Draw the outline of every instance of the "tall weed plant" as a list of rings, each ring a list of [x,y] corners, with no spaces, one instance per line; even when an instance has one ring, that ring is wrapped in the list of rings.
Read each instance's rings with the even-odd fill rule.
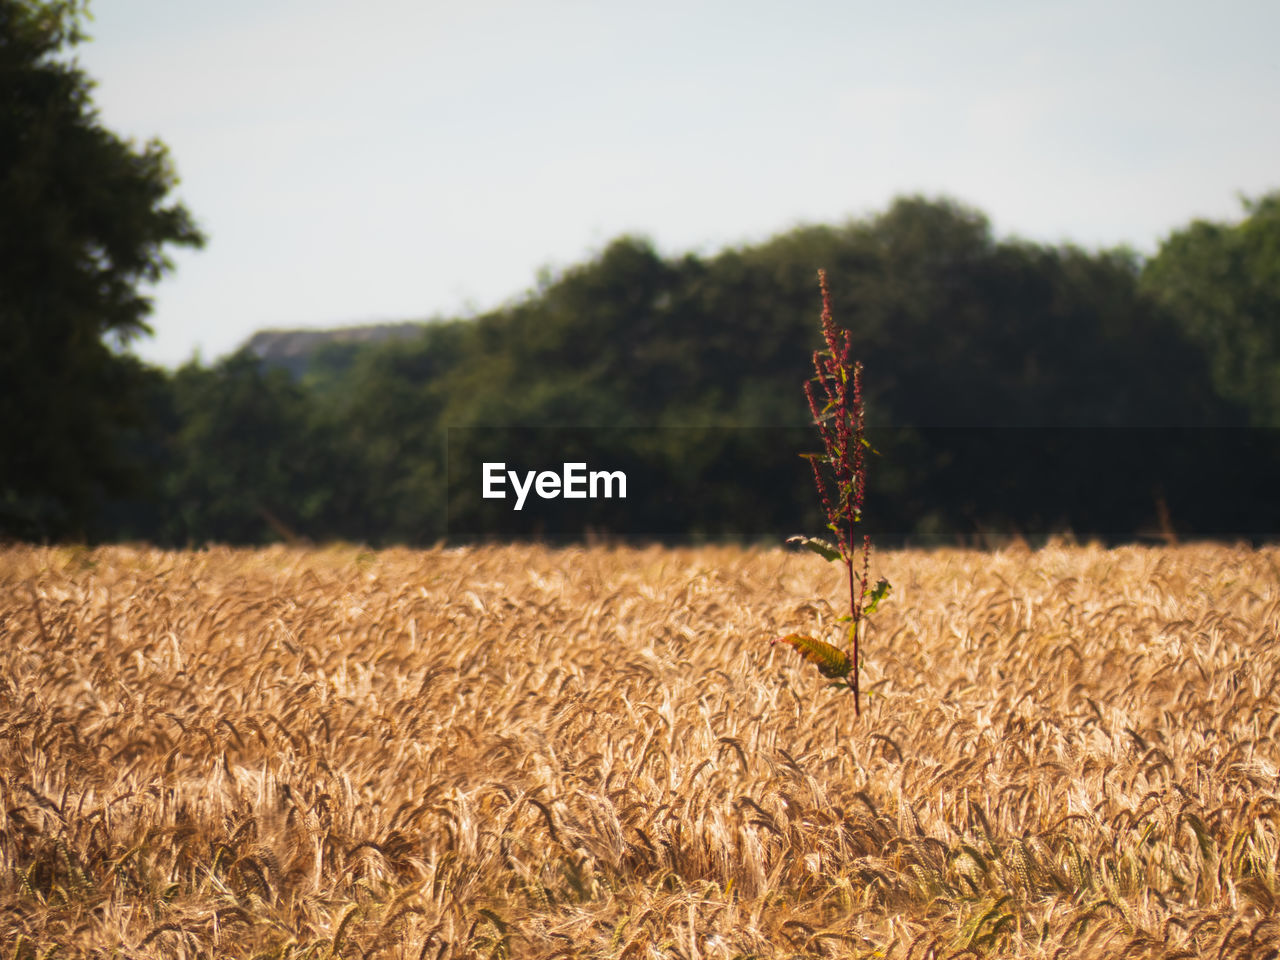
[[[788,539],[845,566],[850,610],[839,621],[847,625],[847,646],[838,646],[820,638],[794,633],[773,640],[790,645],[837,685],[853,691],[855,714],[860,716],[860,659],[866,619],[890,592],[890,583],[882,577],[873,587],[869,586],[871,537],[857,532],[861,523],[866,494],[868,452],[874,452],[865,435],[865,409],[862,384],[862,363],[851,359],[850,331],[837,327],[833,314],[825,270],[817,271],[822,301],[821,327],[825,348],[813,352],[815,375],[804,383],[804,392],[823,444],[823,452],[804,455],[810,460],[831,538],[799,536]]]

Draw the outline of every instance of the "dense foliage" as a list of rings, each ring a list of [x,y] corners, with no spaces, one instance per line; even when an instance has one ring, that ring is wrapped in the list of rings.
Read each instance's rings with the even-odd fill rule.
[[[995,533],[1035,535],[1061,530],[1119,540],[1158,533],[1271,535],[1278,529],[1267,478],[1276,474],[1264,373],[1252,392],[1219,370],[1234,349],[1261,362],[1226,325],[1216,341],[1211,312],[1191,313],[1195,272],[1170,265],[1195,254],[1178,233],[1145,269],[1133,255],[995,239],[983,215],[945,200],[905,198],[871,219],[798,229],[762,244],[710,256],[663,257],[642,239],[625,236],[516,303],[477,318],[425,325],[420,338],[318,355],[307,373],[296,379],[243,352],[206,367],[192,363],[152,386],[150,419],[128,450],[155,480],[148,496],[110,505],[84,531],[92,538],[144,538],[170,544],[333,538],[375,543],[428,543],[458,531],[583,535],[586,527],[641,536],[774,536],[821,527],[800,454],[813,444],[801,384],[814,344],[814,263],[840,277],[833,309],[851,328],[855,352],[865,365],[870,434],[877,448],[870,492],[876,535],[977,539]],[[495,512],[511,509],[456,490],[449,516],[449,460],[511,459],[514,449],[553,463],[594,453],[655,470],[662,494],[638,490],[609,516],[574,526],[503,527]],[[590,435],[496,431],[470,427],[590,427]],[[1259,298],[1266,271],[1246,264],[1238,282]],[[1257,316],[1253,338],[1274,337],[1275,312]]]
[[[615,461],[658,467],[663,496],[640,489],[594,528],[640,536],[767,536],[821,528],[801,453],[813,444],[801,390],[814,341],[814,263],[839,277],[832,309],[851,327],[855,353],[865,366],[869,432],[879,452],[872,471],[873,533],[921,538],[1066,531],[1121,540],[1143,535],[1273,534],[1268,484],[1276,463],[1267,431],[1227,429],[1259,424],[1265,398],[1219,378],[1207,314],[1194,326],[1177,307],[1181,289],[1161,282],[1173,257],[1186,257],[1179,234],[1146,266],[1124,251],[1091,252],[994,238],[983,215],[949,201],[905,197],[871,219],[797,229],[759,245],[706,256],[663,257],[642,239],[624,236],[517,302],[478,318],[426,325],[421,337],[317,359],[299,380],[241,353],[207,368],[189,365],[169,378],[163,405],[169,425],[152,470],[163,483],[150,507],[133,510],[123,535],[174,543],[338,538],[373,543],[429,543],[451,532],[586,533],[585,526],[503,528],[493,512],[511,508],[459,493],[449,505],[449,459],[501,459],[542,451],[547,464],[606,450]],[[1241,272],[1255,288],[1267,277],[1251,266]],[[549,426],[591,428],[588,433],[548,433]],[[519,432],[468,428],[515,426],[544,429]]]
[[[1280,191],[1256,200],[1244,200],[1247,218],[1234,225],[1197,221],[1172,235],[1142,275],[1145,288],[1172,313],[1187,336],[1207,355],[1216,391],[1247,408],[1252,424],[1273,428],[1280,427]]]
[[[203,240],[185,208],[167,197],[176,179],[162,143],[153,141],[140,150],[103,128],[90,101],[91,80],[63,53],[79,41],[80,4],[0,0],[0,413],[0,532],[33,537],[63,536],[91,529],[108,498],[124,495],[139,484],[136,462],[126,455],[144,419],[144,396],[157,375],[112,348],[147,330],[144,322],[151,305],[138,286],[159,278],[169,265],[162,251],[167,244],[197,245]]]

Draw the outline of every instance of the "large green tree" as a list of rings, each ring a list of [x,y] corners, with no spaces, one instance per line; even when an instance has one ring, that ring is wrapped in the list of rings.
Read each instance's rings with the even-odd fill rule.
[[[163,144],[154,140],[139,149],[103,127],[91,98],[93,84],[69,53],[83,38],[84,3],[0,0],[0,535],[48,539],[87,534],[103,501],[128,492],[138,479],[127,458],[128,432],[142,420],[148,371],[120,348],[144,332],[151,303],[140,287],[157,280],[172,266],[164,251],[169,244],[201,245],[203,238],[185,207],[170,198],[177,179]]]
[[[1187,334],[1208,354],[1217,391],[1247,407],[1253,426],[1280,427],[1280,190],[1254,200],[1243,200],[1246,217],[1235,225],[1198,220],[1168,236],[1155,257],[1146,264],[1142,279],[1144,286],[1173,313]]]

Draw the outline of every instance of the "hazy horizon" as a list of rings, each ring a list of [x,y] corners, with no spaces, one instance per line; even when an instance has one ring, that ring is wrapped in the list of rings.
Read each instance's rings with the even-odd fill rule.
[[[981,3],[955,8],[935,1],[886,9],[870,4],[651,4],[642,12],[565,0],[535,5],[485,1],[460,8],[382,0],[354,9],[335,0],[234,1],[211,8],[137,0],[97,6],[77,58],[98,85],[93,98],[108,129],[141,142],[155,136],[167,143],[182,181],[177,192],[210,238],[206,250],[171,252],[178,269],[155,288],[154,335],[132,345],[146,359],[173,367],[196,354],[215,360],[261,329],[313,329],[469,315],[520,297],[536,285],[537,272],[583,261],[622,233],[648,236],[663,254],[709,253],[766,239],[802,223],[838,223],[884,210],[898,195],[948,196],[987,214],[997,235],[1094,249],[1124,245],[1149,255],[1167,233],[1197,218],[1238,220],[1239,199],[1280,187],[1280,64],[1273,52],[1280,6],[1261,3]]]

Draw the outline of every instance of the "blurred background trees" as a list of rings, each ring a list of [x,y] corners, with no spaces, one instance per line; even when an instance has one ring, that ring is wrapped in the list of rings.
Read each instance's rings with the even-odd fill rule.
[[[92,83],[66,54],[80,39],[81,4],[0,0],[0,385],[0,533],[36,538],[92,535],[106,501],[140,489],[139,465],[126,454],[146,419],[145,398],[157,375],[117,349],[145,331],[150,304],[138,286],[157,280],[169,265],[163,253],[168,244],[199,245],[203,239],[185,208],[168,198],[176,179],[163,145],[155,140],[139,151],[101,126],[91,102]]]
[[[850,326],[864,364],[872,430],[882,456],[873,459],[868,517],[877,535],[917,542],[988,542],[993,535],[1062,532],[1119,540],[1142,536],[1273,535],[1280,527],[1269,486],[1277,472],[1265,371],[1242,387],[1239,364],[1263,362],[1277,313],[1267,313],[1265,243],[1255,236],[1229,273],[1177,232],[1148,264],[1126,250],[1090,251],[995,238],[983,214],[950,201],[910,197],[865,220],[799,228],[757,245],[710,255],[664,257],[642,238],[623,236],[518,302],[475,318],[425,324],[418,338],[317,350],[308,366],[290,373],[246,352],[206,368],[190,364],[165,380],[163,458],[151,471],[164,482],[130,534],[169,543],[341,538],[374,544],[434,542],[451,531],[583,535],[587,529],[644,537],[769,537],[820,523],[802,453],[814,443],[801,390],[818,338],[815,262],[829,265],[837,320]],[[625,504],[580,522],[531,512],[512,528],[509,503],[480,501],[476,476],[455,475],[453,526],[449,526],[450,471],[464,461],[535,459],[540,468],[594,455],[640,476]],[[1274,201],[1262,200],[1240,227],[1195,225],[1190,233],[1216,238],[1250,230]]]
[[[1280,192],[1242,201],[1247,215],[1237,225],[1197,221],[1171,235],[1143,271],[1142,286],[1176,321],[1181,333],[1207,357],[1215,391],[1246,409],[1251,423],[1261,427],[1280,427]]]

